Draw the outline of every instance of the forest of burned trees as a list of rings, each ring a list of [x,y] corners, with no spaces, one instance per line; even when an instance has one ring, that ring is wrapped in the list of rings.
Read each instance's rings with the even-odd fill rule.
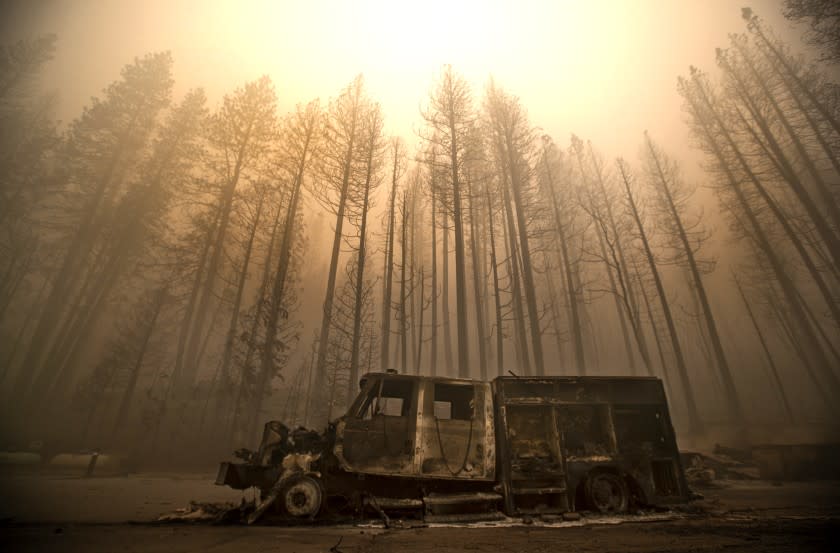
[[[342,413],[364,373],[392,368],[402,373],[488,379],[501,375],[653,375],[663,378],[680,431],[701,434],[711,425],[800,424],[835,418],[840,387],[840,90],[824,69],[792,53],[758,18],[745,9],[745,32],[717,51],[717,68],[691,68],[677,80],[694,146],[704,153],[702,177],[687,178],[668,146],[641,132],[637,159],[612,159],[576,135],[565,145],[540,131],[516,96],[494,81],[475,91],[453,67],[444,67],[421,104],[417,137],[385,137],[383,112],[360,76],[326,103],[312,102],[280,115],[275,86],[267,76],[245,84],[211,103],[199,88],[173,99],[173,61],[167,52],[137,58],[67,126],[51,119],[51,98],[36,92],[39,72],[53,55],[57,37],[48,36],[3,47],[0,93],[2,137],[0,219],[0,365],[4,447],[111,448],[144,458],[177,459],[250,445],[266,418],[317,427]]]

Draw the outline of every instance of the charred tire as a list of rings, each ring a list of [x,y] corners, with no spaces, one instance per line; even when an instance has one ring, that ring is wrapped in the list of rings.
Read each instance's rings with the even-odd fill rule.
[[[292,518],[299,519],[314,518],[321,510],[324,499],[323,488],[318,480],[310,476],[300,475],[291,478],[284,486],[277,499],[278,505],[282,514]]]
[[[584,497],[587,507],[602,513],[622,513],[627,512],[630,500],[630,494],[628,486],[624,479],[615,473],[606,471],[595,471],[588,475],[583,485]]]

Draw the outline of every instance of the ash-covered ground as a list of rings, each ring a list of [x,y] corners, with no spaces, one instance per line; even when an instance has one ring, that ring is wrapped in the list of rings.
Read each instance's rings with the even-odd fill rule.
[[[191,522],[159,522],[161,515],[182,514],[192,500],[210,504],[233,503],[252,499],[254,494],[212,485],[214,474],[141,474],[83,477],[76,474],[14,469],[0,473],[0,550],[14,552],[113,552],[260,552],[265,551],[355,553],[381,551],[628,551],[639,552],[668,551],[776,551],[837,551],[840,546],[840,481],[774,482],[758,480],[716,480],[697,489],[705,498],[669,511],[648,511],[618,518],[586,514],[578,521],[528,519],[486,523],[424,526],[416,520],[388,529],[377,519],[352,524],[284,527],[266,523],[255,526],[213,524],[202,519]]]

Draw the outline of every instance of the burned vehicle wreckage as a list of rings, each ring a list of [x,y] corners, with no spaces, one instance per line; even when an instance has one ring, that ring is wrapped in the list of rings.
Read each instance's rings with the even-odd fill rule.
[[[335,516],[360,516],[366,512],[387,518],[389,513],[411,514],[428,522],[459,521],[492,517],[560,514],[581,509],[620,514],[634,505],[661,505],[688,501],[689,495],[661,380],[649,377],[500,377],[488,382],[387,373],[369,373],[362,378],[360,392],[345,415],[330,424],[324,435],[302,429],[291,431],[279,422],[268,422],[258,451],[239,450],[244,463],[221,463],[216,483],[239,489],[258,487],[261,492],[249,523],[269,512],[291,520],[306,521]]]

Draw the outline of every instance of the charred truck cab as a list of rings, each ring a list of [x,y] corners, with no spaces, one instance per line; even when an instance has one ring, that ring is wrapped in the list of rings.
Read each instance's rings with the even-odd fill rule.
[[[606,377],[500,377],[490,382],[370,372],[361,379],[360,393],[344,416],[331,424],[324,436],[302,429],[291,431],[278,422],[268,422],[258,452],[239,450],[246,463],[222,463],[217,482],[239,489],[255,486],[261,488],[261,499],[249,520],[253,521],[270,508],[292,519],[312,519],[329,514],[360,514],[367,509],[386,517],[386,512],[412,510],[428,521],[462,520],[492,516],[561,513],[577,510],[624,513],[633,505],[665,504],[688,501],[689,495],[661,380],[654,378]]]

